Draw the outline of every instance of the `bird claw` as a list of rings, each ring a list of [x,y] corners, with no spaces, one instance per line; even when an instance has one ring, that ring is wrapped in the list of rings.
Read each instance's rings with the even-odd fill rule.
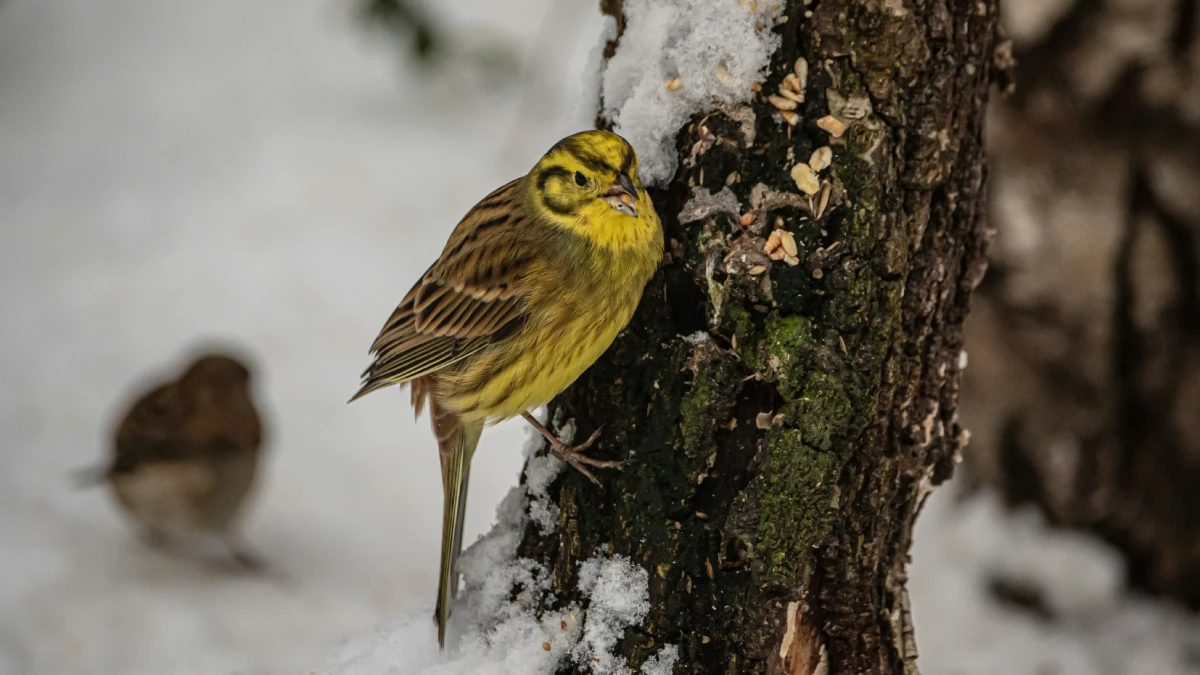
[[[584,454],[596,441],[601,435],[602,427],[594,432],[584,443],[574,446],[567,446],[556,438],[552,445],[552,452],[557,458],[568,463],[591,481],[597,485],[601,484],[598,478],[585,467],[602,468],[615,468],[619,470],[626,463],[622,461],[596,460]]]

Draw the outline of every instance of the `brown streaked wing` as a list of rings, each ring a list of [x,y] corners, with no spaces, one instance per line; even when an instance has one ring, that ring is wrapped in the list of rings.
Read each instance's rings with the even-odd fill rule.
[[[391,384],[401,384],[429,375],[469,357],[489,345],[510,337],[523,325],[526,309],[521,282],[536,259],[536,249],[528,228],[512,204],[505,201],[497,203],[494,196],[486,199],[464,218],[450,238],[440,258],[408,293],[389,319],[372,346],[374,361],[363,374],[364,384],[354,398]]]

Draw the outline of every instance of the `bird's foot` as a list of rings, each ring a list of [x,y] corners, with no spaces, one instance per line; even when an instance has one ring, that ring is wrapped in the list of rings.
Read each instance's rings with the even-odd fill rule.
[[[599,460],[589,457],[585,453],[602,434],[599,428],[583,443],[573,446],[568,446],[556,438],[550,439],[553,454],[573,467],[594,483],[600,486],[600,482],[596,477],[587,467],[600,468],[614,468],[619,469],[626,463],[622,461],[615,461]]]
[[[584,443],[573,446],[568,446],[551,433],[548,429],[529,413],[523,413],[523,417],[549,441],[553,455],[569,464],[595,484],[600,485],[600,481],[596,477],[587,467],[600,468],[621,468],[625,461],[609,461],[593,459],[584,454],[595,442],[601,435],[602,427],[594,432]]]

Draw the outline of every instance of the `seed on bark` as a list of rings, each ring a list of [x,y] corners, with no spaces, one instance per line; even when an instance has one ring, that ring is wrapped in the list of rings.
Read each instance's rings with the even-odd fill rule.
[[[770,103],[780,110],[789,111],[795,110],[797,106],[797,102],[777,95],[768,95],[767,98]]]
[[[782,242],[781,235],[781,230],[773,230],[770,234],[764,246],[764,253],[770,254],[780,248]]]
[[[831,191],[831,183],[825,182],[822,187],[815,215],[816,219],[820,219],[824,214],[828,205]]]
[[[846,128],[844,124],[836,118],[830,115],[826,115],[817,121],[817,126],[827,132],[834,138],[840,138],[844,133]]]
[[[781,230],[782,234],[780,236],[783,250],[790,256],[796,256],[798,251],[794,236],[789,231]]]
[[[798,104],[803,102],[803,96],[785,87],[779,90],[780,95]]]
[[[816,194],[820,187],[816,174],[808,164],[798,163],[791,170],[790,174],[799,189],[806,194],[811,195]]]
[[[819,172],[830,166],[832,159],[832,150],[828,145],[814,150],[809,159],[809,165],[815,172]]]

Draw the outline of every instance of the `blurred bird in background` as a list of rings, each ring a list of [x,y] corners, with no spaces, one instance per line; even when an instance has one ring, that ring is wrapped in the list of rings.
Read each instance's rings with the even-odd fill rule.
[[[597,439],[598,432],[580,446],[567,447],[530,414],[573,383],[608,347],[630,319],[664,252],[661,221],[637,175],[638,163],[633,149],[622,137],[607,131],[586,131],[564,138],[548,151],[528,174],[504,185],[480,201],[457,225],[439,258],[400,303],[371,347],[374,358],[354,399],[385,386],[411,384],[413,405],[418,415],[428,405],[441,456],[444,493],[442,547],[436,615],[439,643],[444,649],[447,620],[458,583],[456,561],[460,551],[470,462],[485,424],[521,415],[546,438],[554,454],[596,482],[588,467],[613,468],[621,463],[591,459],[582,453]]]
[[[225,543],[236,562],[248,569],[259,570],[263,563],[244,546],[236,531],[238,516],[256,478],[262,442],[262,424],[250,392],[250,368],[232,356],[214,353],[197,357],[178,379],[156,387],[139,397],[117,427],[109,465],[81,473],[80,485],[109,484],[122,508],[141,529],[148,544],[164,545],[171,536],[198,534],[216,536]]]

